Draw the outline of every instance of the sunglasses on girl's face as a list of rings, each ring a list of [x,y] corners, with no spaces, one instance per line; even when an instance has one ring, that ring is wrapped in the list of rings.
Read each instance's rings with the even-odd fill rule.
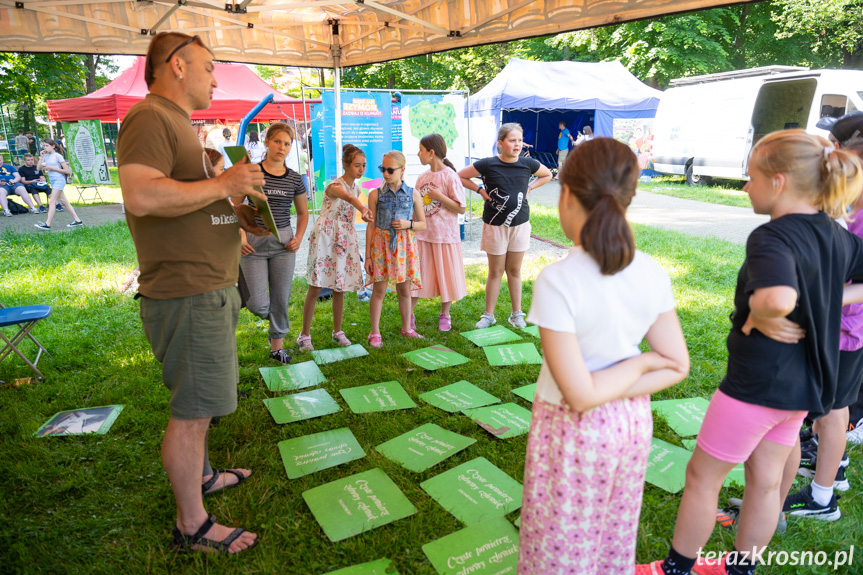
[[[386,168],[382,166],[377,167],[382,173],[386,173],[392,175],[398,170],[403,168],[398,167],[396,168]]]

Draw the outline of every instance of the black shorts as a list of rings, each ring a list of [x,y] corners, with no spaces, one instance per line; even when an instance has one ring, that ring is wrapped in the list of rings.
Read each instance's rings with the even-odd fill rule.
[[[836,393],[836,398],[832,409],[839,409],[850,406],[857,401],[859,392],[863,381],[863,349],[853,351],[840,351],[839,369]]]

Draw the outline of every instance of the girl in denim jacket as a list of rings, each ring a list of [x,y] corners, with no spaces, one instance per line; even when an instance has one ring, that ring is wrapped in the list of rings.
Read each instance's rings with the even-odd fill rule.
[[[410,326],[411,306],[411,290],[421,288],[421,281],[417,245],[413,231],[425,230],[426,224],[420,194],[402,181],[406,163],[404,155],[398,151],[391,151],[384,155],[380,168],[384,182],[380,189],[371,191],[369,195],[369,203],[372,219],[366,231],[366,249],[365,270],[367,274],[367,284],[373,284],[370,306],[371,331],[368,337],[369,344],[375,348],[383,347],[379,326],[383,301],[389,283],[395,284],[402,324],[401,335],[410,338],[423,338]]]

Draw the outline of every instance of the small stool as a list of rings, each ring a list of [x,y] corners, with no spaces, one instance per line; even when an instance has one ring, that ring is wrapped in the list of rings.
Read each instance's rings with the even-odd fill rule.
[[[0,362],[13,352],[26,362],[31,369],[42,379],[42,374],[36,366],[43,352],[48,353],[42,344],[32,336],[31,331],[39,321],[48,317],[51,313],[51,307],[47,305],[33,305],[20,307],[4,308],[0,309],[0,328],[12,325],[20,326],[18,330],[12,338],[8,338],[0,330],[0,338],[6,344],[0,352]],[[32,363],[19,349],[19,344],[27,337],[36,344],[38,351],[35,359]]]

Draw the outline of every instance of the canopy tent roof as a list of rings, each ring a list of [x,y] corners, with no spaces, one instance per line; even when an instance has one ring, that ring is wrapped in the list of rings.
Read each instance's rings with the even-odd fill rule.
[[[214,72],[218,87],[214,90],[211,105],[208,109],[192,113],[192,119],[239,120],[268,94],[274,94],[273,101],[279,105],[268,104],[252,121],[278,120],[287,117],[302,119],[311,117],[309,110],[303,115],[302,101],[285,96],[270,86],[245,65],[237,65],[216,63]],[[144,79],[145,58],[139,56],[134,64],[103,88],[81,97],[62,100],[47,100],[48,117],[52,121],[102,120],[109,121],[123,119],[130,108],[145,97],[149,92]],[[311,102],[317,102],[321,100],[306,100],[306,107]]]
[[[238,0],[0,0],[0,52],[82,52],[102,54],[146,54],[150,34],[162,31],[175,31],[199,35],[221,61],[333,68],[338,56],[342,67],[385,61],[439,51],[556,33],[735,3],[727,0],[473,0]]]
[[[501,72],[481,90],[471,97],[470,110],[472,114],[481,114],[503,109],[549,109],[621,111],[656,110],[663,92],[649,87],[636,78],[619,62],[588,63],[563,61],[553,62],[538,62],[512,58]]]

